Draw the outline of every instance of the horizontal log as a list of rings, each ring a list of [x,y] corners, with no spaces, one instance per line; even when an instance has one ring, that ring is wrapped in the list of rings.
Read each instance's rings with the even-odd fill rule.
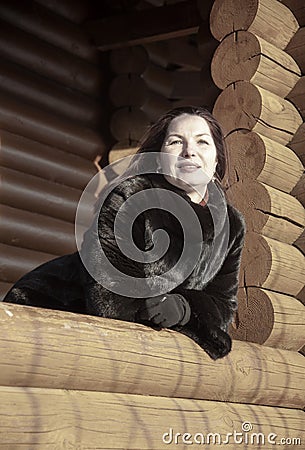
[[[290,193],[296,185],[301,177],[304,169],[302,163],[294,152],[289,148],[258,133],[243,131],[235,131],[225,138],[229,156],[228,173],[231,185],[238,181],[251,180],[256,180],[263,183],[285,192]]]
[[[59,255],[76,252],[76,245],[74,231],[74,223],[69,223],[50,217],[0,204],[0,214],[1,218],[0,227],[0,242],[12,246],[30,249],[41,252]]]
[[[303,122],[293,137],[289,144],[289,146],[297,155],[302,162],[305,167],[305,125]]]
[[[228,86],[220,95],[217,99],[213,109],[213,113],[222,125],[226,135],[237,129],[241,129],[252,130],[278,142],[285,145],[292,140],[294,134],[302,123],[302,118],[294,106],[288,101],[260,87],[245,81],[241,81]]]
[[[0,243],[0,280],[6,282],[10,283],[14,283],[21,277],[26,273],[44,263],[56,257],[56,255],[15,247]]]
[[[99,97],[104,89],[105,84],[102,70],[91,64],[65,51],[43,41],[37,38],[31,34],[23,31],[1,20],[0,23],[0,56],[61,84],[71,89],[77,90],[95,97]]]
[[[193,44],[190,40],[188,36],[182,37],[174,39],[170,39],[166,42],[168,49],[168,58],[169,64],[177,65],[182,67],[186,70],[192,71],[190,70],[199,71],[202,66],[202,61],[200,55],[199,55],[197,46]],[[205,30],[208,30],[207,26]]]
[[[299,181],[291,193],[294,197],[296,197],[299,202],[304,206],[305,206],[305,174],[303,174]]]
[[[2,301],[5,296],[9,290],[10,290],[13,285],[12,283],[0,282],[0,301]]]
[[[240,30],[247,30],[255,35],[264,39],[281,49],[284,49],[297,31],[299,27],[296,19],[291,11],[287,7],[276,0],[215,0],[211,11],[210,20],[210,25],[211,31],[215,38],[220,41],[229,34]]]
[[[242,255],[240,274],[240,287],[259,287],[285,294],[296,296],[303,289],[305,276],[305,267],[304,256],[298,249],[291,245],[258,234],[254,232],[247,232]]]
[[[297,299],[301,301],[303,304],[304,306],[305,304],[305,285],[302,290],[298,293],[296,297],[297,297]],[[305,239],[305,238],[303,238],[303,243]]]
[[[238,298],[238,315],[234,325],[235,326],[231,326],[230,333],[233,338],[277,348],[294,351],[298,351],[303,347],[305,340],[303,329],[305,321],[305,307],[300,301],[293,297],[266,290],[253,287],[249,287],[239,289]]]
[[[196,33],[201,20],[198,11],[196,0],[188,0],[176,4],[163,6],[158,8],[151,8],[105,18],[87,22],[86,28],[92,37],[97,48],[102,51],[123,47],[130,46],[183,36]]]
[[[32,103],[39,107],[79,122],[83,125],[91,126],[96,128],[102,121],[105,115],[100,104],[96,100],[85,95],[75,90],[73,91],[61,85],[22,67],[6,60],[2,60],[0,70],[0,77],[1,89],[8,94],[18,97],[23,102]]]
[[[288,54],[292,56],[299,66],[303,74],[305,73],[305,27],[301,27],[293,37],[287,46],[285,50]]]
[[[74,223],[77,206],[82,192],[76,189],[51,182],[35,176],[26,174],[12,169],[5,168],[1,168],[1,202],[7,205],[41,214],[63,220],[72,223]]]
[[[50,181],[78,189],[83,190],[89,181],[96,173],[96,169],[93,163],[84,158],[32,140],[0,129],[1,148],[0,161],[2,167],[12,168],[18,171],[37,176]]]
[[[230,355],[215,362],[190,339],[181,334],[168,329],[157,331],[143,325],[133,323],[11,304],[3,302],[0,306],[0,347],[0,384],[7,386],[22,386],[89,390],[130,394],[155,395],[169,397],[225,401],[298,408],[303,408],[305,401],[305,394],[301,383],[305,366],[304,358],[296,352],[277,350],[267,347],[235,340]],[[286,363],[283,371],[283,359]]]
[[[133,47],[121,48],[117,49],[110,52],[110,66],[114,73],[119,74],[136,74],[140,75],[144,72],[149,62],[149,58],[147,50],[142,46],[131,46]]]
[[[72,54],[80,58],[86,59],[92,63],[98,63],[99,59],[99,53],[92,45],[87,34],[78,26],[54,13],[43,6],[33,2],[21,2],[17,0],[7,1],[1,1],[0,8],[0,17],[7,22],[20,28],[25,31],[35,35],[38,39],[43,40]]]
[[[128,140],[124,141],[120,141],[115,144],[111,149],[109,152],[108,156],[109,164],[111,164],[114,162],[129,156],[130,155],[135,154],[138,150],[140,145],[138,141],[131,141]],[[114,169],[115,171],[115,166]]]
[[[149,88],[154,91],[167,98],[169,98],[171,94],[173,87],[173,71],[168,71],[152,63],[147,66],[145,71],[142,75],[142,77],[146,83]]]
[[[294,104],[297,108],[301,114],[303,119],[305,119],[305,76],[304,76],[302,77],[301,77],[292,90],[292,91],[285,97]]]
[[[284,4],[291,10],[298,21],[298,22],[300,26],[304,26],[305,24],[305,5],[304,3],[299,1],[300,0],[279,0]]]
[[[252,231],[288,244],[293,244],[302,233],[305,226],[305,210],[301,203],[291,195],[267,185],[254,180],[245,180],[241,182],[234,183],[226,192],[229,201],[236,206],[237,209],[241,211],[245,218],[247,225],[247,231]]]
[[[169,100],[163,96],[155,92],[150,90],[146,98],[144,103],[141,107],[141,109],[145,114],[148,117],[149,121],[155,122],[159,119],[161,115],[173,108],[173,101]]]
[[[304,230],[300,237],[294,242],[294,246],[296,246],[304,255],[305,253],[305,230]],[[305,300],[305,297],[304,298]]]
[[[144,45],[147,51],[151,62],[165,69],[170,69],[174,66],[180,66],[187,70],[200,70],[202,63],[197,47],[191,44],[188,36],[151,43]],[[205,35],[207,32],[206,21],[205,24]]]
[[[219,449],[236,450],[236,442],[250,441],[260,446],[262,441],[265,450],[273,450],[275,444],[280,442],[282,435],[291,437],[290,446],[282,444],[282,448],[289,449],[293,441],[298,445],[304,441],[303,421],[304,412],[292,409],[272,408],[239,404],[156,397],[127,395],[98,392],[88,392],[32,388],[0,387],[1,408],[3,413],[2,426],[5,436],[4,446],[0,444],[1,449],[13,448],[17,450],[34,445],[40,449],[62,448],[67,445],[71,447],[119,449],[141,450],[164,449],[173,442],[176,448],[185,448],[186,444],[215,443]],[[253,432],[243,432],[244,417],[248,418],[245,426],[253,427]],[[39,421],[36,417],[39,410]]]
[[[211,67],[212,76],[215,83],[219,88],[224,89],[231,83],[242,80],[250,82],[282,97],[286,97],[295,86],[301,76],[301,72],[298,66],[292,57],[282,50],[279,49],[265,40],[247,31],[239,31],[224,38],[216,50],[213,57]]]
[[[169,99],[181,99],[186,98],[193,99],[202,98],[205,90],[205,86],[201,84],[202,76],[199,70],[190,72],[184,71],[168,71],[154,64],[150,64],[142,75],[142,77],[150,89]]]
[[[128,74],[122,74],[114,78],[113,79],[110,85],[109,92],[109,97],[111,101],[116,108],[124,106],[136,106],[140,107],[144,104],[148,94],[148,88],[145,82],[139,75],[130,73]]]
[[[114,112],[111,118],[110,125],[110,129],[113,136],[118,140],[140,140],[144,134],[149,124],[149,121],[145,113],[138,108],[128,107],[124,107],[119,109]]]
[[[79,155],[85,158],[92,159],[98,154],[102,154],[105,149],[105,144],[101,135],[89,128],[81,126],[73,121],[54,114],[45,110],[26,103],[20,103],[19,98],[0,91],[0,127],[12,133],[20,135],[42,143],[51,146]]]

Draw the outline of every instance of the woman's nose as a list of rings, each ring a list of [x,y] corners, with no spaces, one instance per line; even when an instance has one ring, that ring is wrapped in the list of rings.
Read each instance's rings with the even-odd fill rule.
[[[190,144],[186,143],[185,144],[183,147],[182,154],[183,157],[189,157],[194,156],[195,153],[193,148]]]

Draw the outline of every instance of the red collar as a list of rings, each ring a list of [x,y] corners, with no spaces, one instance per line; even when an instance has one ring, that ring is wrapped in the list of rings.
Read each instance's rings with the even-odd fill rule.
[[[205,196],[199,203],[201,206],[205,206],[206,205],[209,198],[209,194],[207,189]]]

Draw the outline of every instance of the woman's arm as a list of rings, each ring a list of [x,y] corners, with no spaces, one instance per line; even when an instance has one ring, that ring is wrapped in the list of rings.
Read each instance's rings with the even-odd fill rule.
[[[181,295],[173,294],[160,295],[152,298],[150,294],[150,289],[145,289],[147,294],[135,299],[135,291],[141,292],[141,286],[147,287],[145,269],[145,250],[151,246],[151,230],[150,220],[146,221],[146,214],[140,214],[134,222],[132,218],[133,211],[123,206],[126,200],[143,187],[143,181],[138,187],[131,181],[127,182],[118,189],[114,189],[103,204],[98,219],[98,226],[96,230],[93,225],[85,234],[81,251],[82,257],[88,261],[92,270],[90,275],[83,266],[82,281],[88,313],[91,314],[110,318],[143,323],[160,327],[170,327],[188,320],[190,312],[189,304]],[[126,256],[117,243],[125,244],[130,251],[132,242],[142,253],[141,261],[137,261],[131,257]],[[121,216],[121,225],[114,231],[114,223],[119,209]],[[118,270],[116,274],[108,264],[110,263]],[[96,277],[90,276],[97,269]],[[132,227],[132,240],[129,232]],[[107,261],[103,258],[102,251],[103,251]],[[101,275],[100,270],[105,271]],[[101,278],[100,282],[96,281]]]
[[[173,291],[178,292],[184,296],[188,301],[191,307],[191,318],[187,325],[180,331],[193,339],[208,352],[211,357],[215,359],[226,355],[231,350],[231,339],[227,333],[228,327],[232,320],[237,307],[237,293],[238,289],[241,254],[244,243],[245,230],[246,228],[244,220],[240,213],[235,213],[231,225],[233,238],[226,258],[221,268],[212,281],[201,291],[184,289],[179,287]]]

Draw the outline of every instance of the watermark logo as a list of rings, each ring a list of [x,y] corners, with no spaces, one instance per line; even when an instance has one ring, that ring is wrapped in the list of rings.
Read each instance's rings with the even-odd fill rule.
[[[245,444],[248,446],[253,446],[256,448],[266,444],[275,445],[295,446],[297,445],[301,445],[301,438],[297,437],[280,437],[275,433],[271,433],[265,434],[261,432],[252,432],[254,426],[249,422],[243,422],[241,426],[241,431],[233,430],[233,432],[222,434],[218,432],[212,433],[205,433],[199,432],[194,434],[186,432],[182,433],[176,432],[171,428],[162,435],[162,443],[169,445],[171,444],[176,445],[205,445],[221,446],[231,444]]]
[[[211,252],[209,256],[211,261],[218,258],[217,267],[224,261],[227,250],[229,237],[229,222],[225,197],[221,190],[201,167],[193,172],[181,171],[177,162],[185,159],[166,153],[160,158],[160,152],[148,152],[128,156],[108,165],[89,182],[81,196],[76,213],[75,232],[77,247],[84,266],[92,277],[110,291],[126,297],[145,298],[168,293],[187,279],[197,266],[202,250],[203,240],[202,227],[191,202],[178,192],[196,191],[199,199],[203,197],[207,183],[209,188],[209,200],[207,207],[212,218],[214,229],[214,239]],[[107,257],[101,244],[113,246],[113,239],[116,243],[115,250],[120,253],[118,260],[128,263],[147,264],[155,263],[166,255],[172,238],[163,228],[154,229],[152,237],[153,247],[144,251],[137,246],[133,239],[132,230],[137,217],[143,213],[149,218],[152,209],[165,211],[177,220],[183,232],[183,247],[179,258],[171,268],[162,273],[151,276],[131,276],[124,272],[123,268],[115,266]],[[149,173],[164,177],[165,184],[136,191],[124,189],[128,182],[131,188],[130,180],[149,175]],[[213,267],[207,263],[202,269],[201,275],[207,283],[214,275]],[[101,223],[112,222],[112,230],[101,229]],[[166,181],[179,190],[166,188]],[[122,192],[131,192],[123,198]],[[117,210],[110,206],[119,205]],[[95,256],[98,251],[98,265]]]

